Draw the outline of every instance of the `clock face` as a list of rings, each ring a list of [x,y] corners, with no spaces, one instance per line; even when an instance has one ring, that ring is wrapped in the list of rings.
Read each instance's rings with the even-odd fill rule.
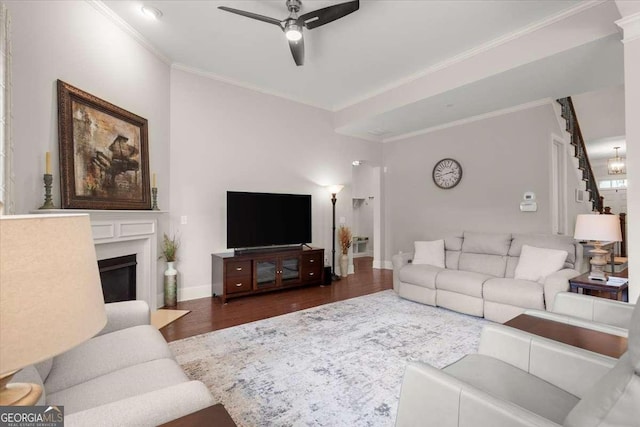
[[[439,187],[443,189],[450,189],[456,186],[460,181],[462,177],[462,169],[459,163],[453,159],[447,158],[439,161],[434,167],[432,175],[434,183]]]

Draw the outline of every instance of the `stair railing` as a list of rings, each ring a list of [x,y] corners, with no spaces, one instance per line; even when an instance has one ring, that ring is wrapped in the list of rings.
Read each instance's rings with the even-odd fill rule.
[[[600,195],[597,181],[593,172],[587,153],[585,144],[571,97],[567,97],[556,100],[562,106],[562,116],[566,122],[566,130],[571,136],[571,143],[574,147],[575,152],[574,155],[578,160],[579,168],[582,172],[582,180],[586,182],[586,189],[589,193],[589,199],[592,203],[592,210],[602,213],[604,204],[603,199]]]

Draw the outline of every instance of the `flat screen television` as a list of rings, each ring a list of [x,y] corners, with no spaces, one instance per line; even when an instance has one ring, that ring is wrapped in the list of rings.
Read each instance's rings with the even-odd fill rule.
[[[311,195],[240,192],[227,191],[227,248],[249,248],[311,243]]]

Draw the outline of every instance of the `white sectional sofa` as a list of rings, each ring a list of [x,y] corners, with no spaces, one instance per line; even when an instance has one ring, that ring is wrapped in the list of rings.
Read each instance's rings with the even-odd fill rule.
[[[175,360],[166,342],[157,329],[149,324],[150,316],[148,305],[142,301],[128,301],[106,304],[108,323],[98,335],[67,352],[41,363],[24,368],[14,376],[13,381],[35,383],[43,386],[43,393],[37,405],[64,405],[66,426],[118,426],[155,426],[197,411],[216,403],[205,385],[198,381],[190,381]]]
[[[527,309],[551,309],[556,293],[569,290],[568,280],[580,274],[583,257],[581,245],[568,236],[496,233],[465,232],[461,235],[444,239],[444,266],[411,263],[414,253],[397,254],[393,256],[393,287],[400,297],[435,306],[439,306],[502,323],[522,313]],[[537,281],[515,278],[522,249],[525,245],[530,247],[564,251],[568,254],[560,270],[541,278]]]

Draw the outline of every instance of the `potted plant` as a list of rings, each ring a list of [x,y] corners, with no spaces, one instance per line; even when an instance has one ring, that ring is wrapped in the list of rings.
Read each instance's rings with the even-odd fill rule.
[[[174,307],[177,303],[177,271],[174,267],[174,263],[177,259],[177,253],[180,243],[176,236],[170,238],[165,232],[163,239],[160,258],[165,260],[167,263],[167,267],[164,273],[164,302],[166,307]]]
[[[340,271],[342,277],[348,277],[348,251],[351,246],[352,242],[352,235],[351,231],[348,227],[344,226],[340,226],[338,234],[340,244],[342,251],[340,258]]]

